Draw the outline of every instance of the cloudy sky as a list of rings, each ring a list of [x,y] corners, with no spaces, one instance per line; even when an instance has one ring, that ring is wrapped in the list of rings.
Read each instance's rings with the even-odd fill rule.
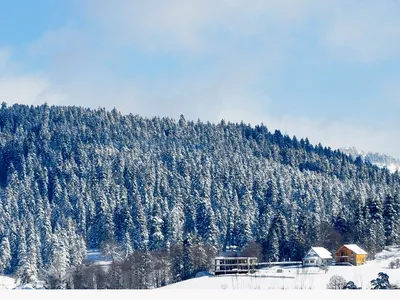
[[[145,116],[169,116],[176,119],[183,113],[187,119],[218,122],[222,119],[253,124],[263,123],[271,130],[277,128],[291,136],[308,137],[312,143],[319,143],[332,147],[355,146],[366,151],[383,152],[400,158],[400,17],[400,0],[394,0],[308,0],[148,0],[144,1],[126,0],[0,0],[0,102],[32,104],[78,105],[95,108],[102,107]]]

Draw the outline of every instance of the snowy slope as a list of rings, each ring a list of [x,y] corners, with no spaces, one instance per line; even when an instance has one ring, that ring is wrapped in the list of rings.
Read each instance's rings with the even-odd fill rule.
[[[369,261],[365,265],[356,267],[354,266],[331,266],[327,273],[317,268],[312,267],[308,268],[299,268],[291,267],[281,268],[277,267],[260,270],[255,275],[236,275],[214,276],[208,276],[187,280],[164,287],[162,289],[211,289],[215,290],[226,289],[259,289],[263,290],[286,289],[302,289],[325,290],[330,278],[334,275],[338,275],[342,276],[348,281],[354,281],[356,285],[365,289],[370,289],[370,281],[376,278],[379,272],[384,272],[388,274],[390,283],[395,284],[400,284],[400,269],[388,269],[389,262],[396,258],[400,258],[400,247],[390,247],[377,255],[377,260]],[[277,273],[277,269],[282,269],[283,273]]]
[[[385,154],[368,152],[368,153],[361,151],[358,150],[354,147],[346,147],[344,148],[339,148],[340,151],[350,156],[354,159],[359,156],[365,161],[377,166],[381,168],[387,168],[390,172],[394,173],[396,171],[400,171],[400,160]]]
[[[101,251],[97,249],[92,249],[87,251],[87,256],[84,262],[87,264],[96,265],[107,266],[111,265],[112,261],[111,257],[105,255],[101,253]]]

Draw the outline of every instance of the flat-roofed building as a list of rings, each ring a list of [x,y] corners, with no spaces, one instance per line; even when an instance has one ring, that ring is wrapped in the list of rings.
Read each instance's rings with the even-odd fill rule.
[[[254,273],[256,269],[257,261],[257,257],[216,257],[214,260],[214,275],[229,274],[239,274]]]

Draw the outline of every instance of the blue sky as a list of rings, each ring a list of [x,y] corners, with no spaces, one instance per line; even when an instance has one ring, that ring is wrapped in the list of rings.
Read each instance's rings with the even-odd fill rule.
[[[136,1],[132,0],[35,0],[0,1],[0,100],[9,103],[76,105],[111,108],[115,107],[123,112],[151,117],[157,115],[178,118],[181,113],[188,119],[218,122],[223,119],[254,124],[264,123],[271,131],[277,128],[290,135],[309,138],[312,143],[320,143],[333,147],[355,146],[366,151],[377,151],[400,157],[400,140],[398,136],[400,125],[400,21],[400,2],[395,0],[368,1],[314,0],[191,0]]]

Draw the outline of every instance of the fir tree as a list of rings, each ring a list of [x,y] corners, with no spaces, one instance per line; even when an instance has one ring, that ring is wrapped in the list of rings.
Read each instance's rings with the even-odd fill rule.
[[[3,237],[1,240],[0,245],[0,273],[4,273],[4,272],[9,266],[11,258],[11,253],[9,241],[7,237]]]

